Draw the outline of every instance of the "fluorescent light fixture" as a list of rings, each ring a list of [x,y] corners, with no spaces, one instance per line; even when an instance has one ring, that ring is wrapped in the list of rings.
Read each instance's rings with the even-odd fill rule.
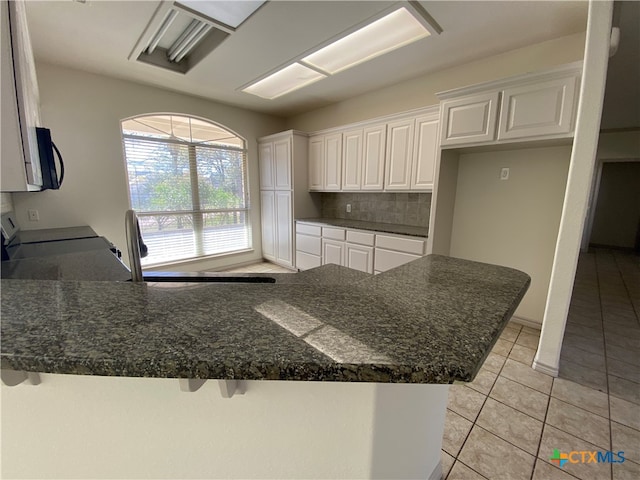
[[[407,8],[403,7],[330,44],[303,58],[302,62],[327,73],[334,74],[426,37],[430,35],[429,31]]]
[[[177,4],[202,14],[208,17],[234,29],[241,24],[259,8],[267,1],[265,0],[261,1],[245,0],[240,1],[238,0],[222,1],[218,0],[214,1],[192,0],[180,0]]]
[[[299,63],[294,63],[242,89],[242,91],[268,99],[273,99],[291,92],[322,79],[327,76]]]

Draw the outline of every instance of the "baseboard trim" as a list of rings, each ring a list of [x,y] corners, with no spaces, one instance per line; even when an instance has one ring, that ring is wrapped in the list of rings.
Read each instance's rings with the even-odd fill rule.
[[[541,325],[539,322],[521,317],[520,317],[513,315],[510,321],[518,324],[538,330],[541,330]]]
[[[558,377],[559,372],[559,368],[550,366],[545,364],[541,362],[536,359],[534,359],[533,363],[532,368],[537,371],[554,377]]]
[[[439,461],[438,462],[434,469],[431,473],[428,478],[428,480],[441,480],[443,476],[442,463],[443,462]]]

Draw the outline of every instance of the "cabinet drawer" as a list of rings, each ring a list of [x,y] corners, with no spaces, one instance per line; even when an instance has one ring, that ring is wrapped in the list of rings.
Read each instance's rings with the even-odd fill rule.
[[[353,243],[370,246],[374,246],[374,234],[370,233],[362,232],[347,230],[346,233],[346,238],[347,242]]]
[[[296,253],[296,267],[301,270],[305,270],[321,266],[321,257],[298,251]]]
[[[417,259],[422,257],[420,255],[416,255],[377,248],[375,250],[375,259],[374,270],[378,272],[383,272]]]
[[[345,230],[340,228],[322,227],[322,237],[336,240],[345,241]]]
[[[321,238],[319,237],[311,236],[297,233],[296,236],[296,250],[299,251],[304,252],[315,255],[321,255]]]
[[[387,249],[418,255],[420,256],[424,254],[425,248],[425,240],[418,237],[414,239],[405,237],[382,235],[376,235],[376,247],[381,247]]]
[[[321,236],[322,227],[315,225],[300,223],[296,223],[296,233],[298,233],[310,235]]]

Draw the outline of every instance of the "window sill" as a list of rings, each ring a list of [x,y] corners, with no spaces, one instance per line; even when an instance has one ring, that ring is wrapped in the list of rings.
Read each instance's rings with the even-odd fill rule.
[[[228,258],[238,255],[244,255],[255,251],[252,247],[247,249],[239,250],[227,253],[203,256],[169,262],[156,263],[148,265],[143,265],[143,271],[156,271],[160,269],[169,267],[174,268],[184,266],[192,265],[199,262],[209,261]]]

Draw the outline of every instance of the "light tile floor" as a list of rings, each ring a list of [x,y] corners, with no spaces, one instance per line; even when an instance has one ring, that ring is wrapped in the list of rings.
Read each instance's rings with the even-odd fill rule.
[[[239,267],[233,267],[227,270],[223,270],[226,272],[243,273],[296,273],[295,271],[269,262],[261,262]]]
[[[474,381],[470,384],[451,386],[445,428],[442,457],[444,476],[447,480],[499,479],[522,480],[619,480],[640,479],[640,257],[601,249],[580,256],[561,357],[559,378],[554,378],[530,369],[537,346],[539,331],[511,323],[505,330]],[[549,461],[555,448],[564,454],[573,451],[624,451],[624,463],[568,463],[561,469]]]
[[[508,325],[472,384],[451,386],[443,443],[443,480],[499,479],[512,480],[623,480],[640,478],[640,257],[602,250],[580,256],[560,363],[560,374],[557,379],[530,369],[538,343],[539,331],[516,324]],[[566,454],[570,451],[624,451],[625,461],[620,464],[595,463],[567,464],[561,469],[549,461],[555,448]],[[239,272],[294,273],[273,263],[264,262],[229,270]]]

